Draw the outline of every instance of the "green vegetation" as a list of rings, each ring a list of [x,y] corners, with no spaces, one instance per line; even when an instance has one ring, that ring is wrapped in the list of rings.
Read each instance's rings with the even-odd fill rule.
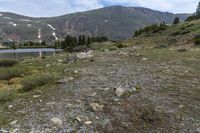
[[[53,76],[48,74],[40,74],[38,75],[33,76],[29,77],[28,77],[22,81],[23,91],[30,91],[38,87],[44,86],[46,84],[52,82],[53,78]]]
[[[179,17],[175,17],[175,20],[174,18],[173,24],[177,24],[181,22],[180,21]]]
[[[106,37],[87,37],[84,35],[79,35],[77,39],[77,37],[75,37],[68,35],[65,39],[65,40],[60,42],[56,42],[55,46],[56,45],[57,46],[61,45],[61,48],[64,49],[69,52],[77,51],[81,51],[86,49],[86,48],[90,47],[91,43],[97,42],[102,43],[100,42],[108,41],[108,38]]]
[[[21,71],[17,69],[10,68],[6,69],[4,71],[0,71],[0,80],[9,80],[16,77],[21,77],[22,75],[22,71]]]
[[[0,67],[9,67],[17,64],[19,62],[17,60],[13,59],[0,59]]]
[[[194,39],[195,45],[200,45],[200,34],[199,34],[195,36]]]
[[[190,21],[195,20],[200,18],[200,1],[197,7],[196,12],[194,15],[190,16],[186,19],[186,21]]]
[[[164,22],[160,24],[155,24],[148,26],[145,27],[141,29],[135,31],[135,37],[136,37],[142,34],[145,34],[158,33],[158,32],[166,30],[168,27]]]
[[[15,96],[16,92],[14,90],[10,90],[9,89],[5,90],[0,90],[0,104],[5,103],[5,102],[13,100]]]

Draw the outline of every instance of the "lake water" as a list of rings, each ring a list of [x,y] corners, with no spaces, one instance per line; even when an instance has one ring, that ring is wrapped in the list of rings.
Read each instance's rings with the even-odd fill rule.
[[[13,49],[5,50],[0,50],[0,58],[11,58],[18,59],[26,57],[37,57],[44,56],[55,55],[55,54],[60,52],[62,51],[61,49],[45,48],[38,48],[34,49],[21,49],[11,50]]]

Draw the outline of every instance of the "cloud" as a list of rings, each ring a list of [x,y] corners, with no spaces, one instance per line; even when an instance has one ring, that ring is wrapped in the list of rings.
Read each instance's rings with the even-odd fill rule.
[[[102,0],[0,0],[0,11],[4,11],[13,12],[30,16],[56,16],[70,13],[83,11],[100,8],[106,6],[116,5],[131,6],[138,6],[150,8],[155,10],[166,11],[176,13],[190,13],[194,12],[199,1],[200,0],[152,0]]]

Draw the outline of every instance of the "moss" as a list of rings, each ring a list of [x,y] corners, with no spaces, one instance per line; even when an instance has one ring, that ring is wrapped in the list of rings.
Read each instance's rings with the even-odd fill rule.
[[[30,91],[37,88],[38,87],[44,86],[46,84],[51,82],[52,80],[53,82],[53,76],[48,74],[41,74],[39,75],[31,76],[23,80],[22,83],[23,88],[21,89],[24,91]]]
[[[9,80],[13,78],[20,77],[22,76],[22,71],[21,70],[10,68],[12,69],[6,69],[0,72],[0,80]]]
[[[9,67],[14,65],[18,63],[18,61],[14,59],[0,59],[0,67]]]

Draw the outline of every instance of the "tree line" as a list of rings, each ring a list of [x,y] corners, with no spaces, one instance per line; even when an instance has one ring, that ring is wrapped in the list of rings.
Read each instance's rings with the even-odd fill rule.
[[[108,41],[108,38],[106,37],[91,37],[83,35],[79,35],[78,37],[69,35],[68,34],[66,38],[65,36],[65,39],[61,41],[57,41],[55,44],[56,47],[59,47],[60,45],[61,48],[66,50],[67,51],[72,52],[75,47],[82,46],[90,47],[91,44],[95,42],[99,42],[99,43],[101,42]]]
[[[135,31],[135,36],[138,36],[144,33],[155,33],[166,30],[168,26],[164,23],[166,22],[163,22],[159,24],[153,24],[140,29]]]

